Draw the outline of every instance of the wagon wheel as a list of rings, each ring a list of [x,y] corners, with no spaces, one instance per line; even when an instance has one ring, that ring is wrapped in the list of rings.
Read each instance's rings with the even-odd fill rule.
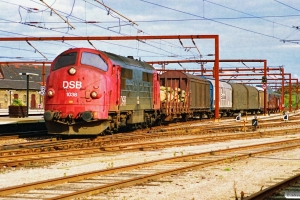
[[[219,116],[221,117],[219,118],[223,118],[224,116],[224,112],[221,112]]]
[[[148,121],[146,122],[141,123],[142,128],[147,128],[149,124]]]
[[[188,120],[188,115],[187,114],[183,114],[182,118],[184,122],[187,122]]]
[[[129,129],[132,130],[137,130],[138,127],[137,124],[131,124],[130,126],[129,124]]]
[[[160,126],[162,125],[162,118],[160,117],[158,117],[155,122],[155,125]]]
[[[177,117],[173,119],[173,122],[177,123],[179,121]]]

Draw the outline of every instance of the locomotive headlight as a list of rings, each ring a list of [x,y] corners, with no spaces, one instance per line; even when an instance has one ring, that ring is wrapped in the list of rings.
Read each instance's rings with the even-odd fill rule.
[[[76,73],[76,69],[73,67],[71,67],[68,71],[68,72],[70,75],[74,75]]]
[[[92,91],[90,95],[91,95],[92,98],[97,98],[98,94],[97,92],[93,91]]]
[[[47,96],[49,97],[53,97],[55,93],[53,89],[49,89],[47,92]]]

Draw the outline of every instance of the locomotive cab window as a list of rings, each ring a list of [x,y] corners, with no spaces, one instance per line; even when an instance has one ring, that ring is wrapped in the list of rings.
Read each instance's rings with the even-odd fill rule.
[[[83,52],[82,55],[81,60],[81,64],[83,64],[95,67],[104,71],[107,71],[108,69],[108,67],[104,60],[100,57],[100,55],[87,52]]]
[[[75,64],[77,56],[77,52],[74,52],[66,54],[60,56],[56,62],[53,66],[52,71],[53,69],[53,71],[61,68],[66,66],[73,65]]]

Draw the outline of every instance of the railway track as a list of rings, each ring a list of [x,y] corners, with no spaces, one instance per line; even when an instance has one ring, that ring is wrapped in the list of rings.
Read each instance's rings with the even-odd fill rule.
[[[221,124],[208,124],[204,126],[202,124],[198,125],[189,123],[189,124],[183,123],[185,124],[178,124],[168,127],[158,128],[151,130],[150,129],[127,133],[123,133],[105,136],[100,136],[96,138],[90,138],[59,140],[54,136],[45,136],[46,139],[40,141],[39,133],[27,138],[30,142],[26,142],[14,144],[9,144],[0,146],[0,155],[6,154],[14,154],[14,155],[22,153],[37,152],[54,151],[75,148],[83,148],[87,147],[108,145],[121,143],[125,143],[158,138],[171,137],[189,135],[201,135],[205,136],[215,134],[238,132],[242,132],[246,133],[253,132],[253,127],[249,124],[227,124],[229,123]],[[270,128],[282,128],[286,129],[289,127],[297,130],[297,126],[300,122],[300,120],[295,120],[285,123],[281,121],[272,121],[262,122],[260,126],[254,131],[262,135]],[[18,134],[4,139],[18,138]]]
[[[206,152],[171,157],[123,166],[117,167],[113,167],[106,169],[78,174],[42,181],[0,189],[0,196],[6,199],[14,198],[55,199],[74,199],[108,191],[114,189],[139,184],[148,183],[154,180],[157,180],[163,177],[199,168],[202,168],[227,162],[231,162],[255,156],[267,154],[280,151],[284,151],[300,147],[300,139],[286,139],[276,142],[270,142],[261,144],[249,145]]]
[[[276,136],[283,136],[292,138],[297,136],[292,136],[299,133],[298,120],[296,116],[294,119],[288,122],[282,122],[282,120],[265,121],[261,120],[260,124],[261,128],[256,131],[252,131],[252,125],[244,126],[243,124],[233,127],[234,123],[230,123],[226,122],[222,123],[207,125],[206,126],[189,123],[190,125],[177,123],[170,126],[159,129],[146,130],[122,134],[118,134],[95,138],[93,140],[85,139],[64,140],[60,141],[51,140],[33,141],[20,144],[0,146],[1,150],[0,167],[36,167],[47,166],[58,161],[64,161],[89,157],[105,156],[117,153],[123,153],[129,151],[145,151],[178,146],[185,146],[209,144],[225,141],[234,140],[241,140],[257,138],[272,138]],[[179,136],[183,139],[171,139]],[[210,152],[214,157],[218,153]],[[181,154],[178,151],[176,157]],[[111,165],[107,168],[113,168]],[[6,196],[5,199],[10,198]],[[32,196],[27,198],[33,198]],[[57,199],[57,197],[52,198]]]
[[[288,199],[300,199],[300,189],[299,191],[300,185],[300,174],[298,174],[294,176],[284,180],[276,184],[261,191],[244,198],[244,200],[248,200],[265,199],[269,200]]]
[[[28,131],[20,132],[8,133],[4,133],[0,134],[0,140],[7,140],[25,138],[31,139],[36,138],[43,138],[48,137],[46,138],[54,137],[48,135],[46,130],[41,130],[43,131]]]
[[[203,132],[204,131],[210,130],[214,129],[214,131],[220,131],[224,132],[225,131],[229,132],[242,130],[247,131],[251,130],[253,128],[249,121],[250,120],[246,121],[247,117],[243,117],[246,120],[241,123],[237,123],[233,120],[223,119],[217,123],[211,123],[211,120],[201,120],[198,124],[196,120],[190,122],[186,122],[172,123],[167,125],[169,126],[152,127],[151,130],[147,130],[139,131],[141,133],[156,133],[156,132],[176,130],[184,128],[185,129],[193,129],[197,127],[201,128]],[[0,133],[0,140],[5,141],[5,140],[18,139],[23,138],[21,139],[36,140],[47,138],[45,139],[52,138],[56,138],[57,140],[64,139],[59,135],[49,135],[45,129],[41,131],[29,131],[9,133]],[[275,127],[276,123],[280,126],[282,124],[282,120],[277,113],[275,116],[263,118],[263,116],[260,116],[259,125],[256,129],[262,129],[270,127]],[[296,124],[298,119],[299,118],[297,114],[293,114],[295,115],[290,116],[290,122],[286,125],[292,125],[292,123]],[[125,133],[119,133],[120,135]],[[77,136],[72,136],[75,137]]]
[[[243,140],[257,138],[281,136],[292,136],[300,132],[300,126],[282,130],[272,130],[263,132],[235,133],[228,134],[210,135],[205,136],[201,135],[195,136],[188,138],[187,137],[180,139],[172,139],[168,138],[150,142],[149,141],[134,143],[133,142],[124,144],[117,139],[117,142],[110,141],[106,142],[101,141],[101,142],[77,139],[62,141],[43,141],[39,143],[34,142],[30,143],[10,145],[8,149],[5,145],[0,153],[0,167],[10,167],[39,166],[43,166],[50,162],[51,163],[56,162],[63,159],[67,160],[90,156],[98,156],[106,152],[116,152],[137,151],[141,151],[174,147],[175,146],[185,146],[202,145],[204,144],[222,142],[232,140]],[[108,145],[112,143],[120,143],[113,145]],[[16,150],[14,146],[21,148]],[[132,141],[131,136],[128,140]],[[120,139],[124,141],[125,137]]]

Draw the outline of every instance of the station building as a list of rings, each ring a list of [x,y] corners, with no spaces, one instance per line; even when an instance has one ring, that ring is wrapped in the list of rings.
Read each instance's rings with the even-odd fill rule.
[[[29,75],[29,89],[28,87],[29,95],[29,105],[28,103],[30,109],[34,109],[43,108],[44,102],[43,89],[44,88],[40,86],[45,86],[46,78],[49,73],[50,66],[46,65],[45,66],[41,65],[35,65],[27,64],[29,65],[8,64],[0,65],[0,109],[4,109],[11,105],[14,99],[18,99],[22,101],[27,106],[27,75],[20,75],[20,73],[32,73],[38,75]]]

